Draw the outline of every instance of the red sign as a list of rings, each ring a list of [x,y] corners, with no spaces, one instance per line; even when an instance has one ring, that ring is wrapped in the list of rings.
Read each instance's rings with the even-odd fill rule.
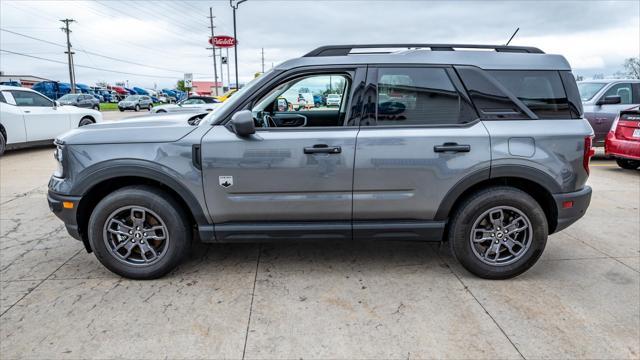
[[[215,37],[209,39],[210,44],[220,48],[227,48],[234,47],[236,44],[236,40],[234,37],[223,35],[219,35],[221,36],[213,36]]]

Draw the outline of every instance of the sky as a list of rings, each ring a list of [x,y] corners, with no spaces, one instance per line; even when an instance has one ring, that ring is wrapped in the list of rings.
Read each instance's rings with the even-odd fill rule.
[[[565,55],[576,73],[588,79],[595,74],[609,75],[621,70],[625,58],[640,56],[640,0],[606,1],[584,0],[580,1],[326,1],[249,0],[239,5],[237,12],[238,69],[241,84],[261,70],[261,49],[264,48],[265,70],[287,59],[301,56],[318,46],[334,44],[425,43],[504,44],[517,28],[521,28],[511,44],[540,47],[545,52]],[[233,35],[232,11],[227,0],[205,1],[124,1],[109,0],[88,1],[24,1],[0,0],[0,70],[5,74],[31,75],[69,82],[64,34],[60,19],[71,18],[71,43],[74,48],[77,82],[91,85],[99,81],[129,81],[130,86],[153,88],[171,87],[187,73],[193,73],[195,80],[213,80],[213,62],[207,42],[210,36],[209,7],[213,7],[215,35]],[[231,49],[231,76],[234,77],[233,54]],[[223,76],[227,83],[226,67]]]

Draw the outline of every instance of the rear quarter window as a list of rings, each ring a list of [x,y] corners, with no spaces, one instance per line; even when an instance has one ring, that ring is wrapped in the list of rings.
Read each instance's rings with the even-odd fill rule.
[[[571,113],[569,107],[569,103],[559,72],[555,71],[523,71],[501,70],[489,72],[494,78],[523,103],[541,119],[571,118]]]

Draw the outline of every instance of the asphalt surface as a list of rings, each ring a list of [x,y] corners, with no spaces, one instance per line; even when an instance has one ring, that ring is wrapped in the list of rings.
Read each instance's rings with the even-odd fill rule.
[[[62,222],[49,212],[46,201],[46,183],[55,166],[51,148],[11,151],[0,159],[0,358],[249,358],[272,359],[295,358],[354,358],[399,359],[422,358],[640,358],[640,172],[619,169],[612,160],[594,160],[589,182],[595,191],[587,216],[565,231],[551,236],[541,260],[526,274],[508,281],[489,281],[475,278],[458,265],[446,249],[433,244],[399,242],[236,244],[195,246],[188,261],[163,279],[151,281],[130,281],[109,273],[64,230]]]

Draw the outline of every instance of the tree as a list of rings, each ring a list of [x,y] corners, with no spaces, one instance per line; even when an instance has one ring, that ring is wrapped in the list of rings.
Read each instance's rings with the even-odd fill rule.
[[[624,66],[626,73],[627,76],[632,79],[640,79],[640,58],[636,57],[637,58],[629,58],[625,59]]]
[[[188,90],[184,85],[184,80],[178,80],[176,85],[176,89],[182,91],[186,92]]]

